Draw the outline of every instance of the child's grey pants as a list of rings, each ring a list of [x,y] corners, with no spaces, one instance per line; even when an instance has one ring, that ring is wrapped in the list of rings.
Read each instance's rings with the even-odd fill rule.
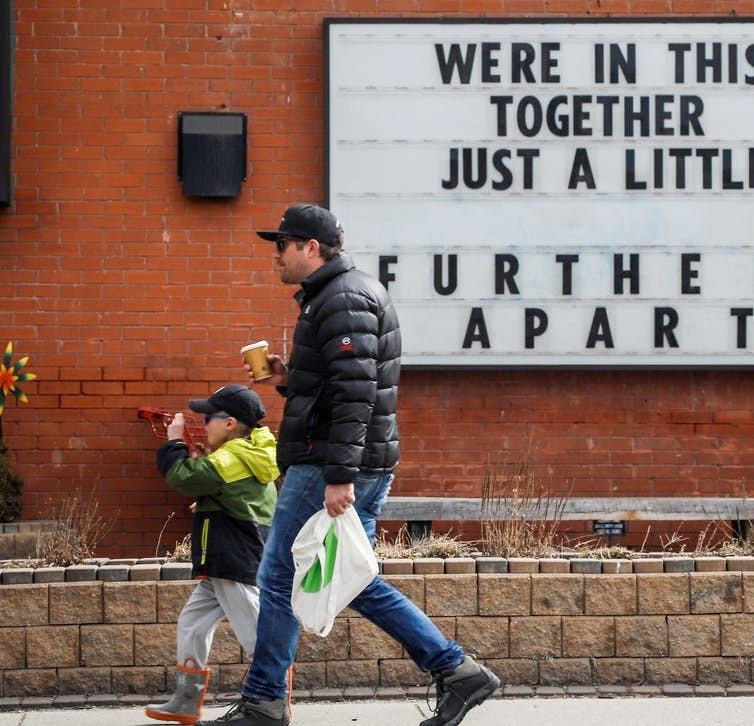
[[[256,628],[259,609],[259,589],[255,586],[218,578],[208,578],[200,581],[180,614],[177,625],[177,663],[182,666],[187,658],[193,658],[200,669],[205,669],[216,628],[223,617],[227,618],[238,640],[249,655],[253,654],[256,641]]]

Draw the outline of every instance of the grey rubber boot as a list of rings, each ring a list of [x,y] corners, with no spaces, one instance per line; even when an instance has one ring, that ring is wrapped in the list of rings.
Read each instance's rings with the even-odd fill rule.
[[[183,666],[179,665],[177,667],[175,692],[168,702],[160,704],[150,704],[145,708],[145,713],[149,718],[166,721],[174,721],[179,723],[193,725],[201,719],[201,710],[208,685],[210,670],[206,669],[191,668],[186,665],[191,659],[187,659]]]

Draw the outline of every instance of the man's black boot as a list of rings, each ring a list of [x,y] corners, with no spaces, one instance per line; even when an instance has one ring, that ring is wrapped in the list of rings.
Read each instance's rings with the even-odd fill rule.
[[[471,708],[480,704],[500,686],[500,681],[496,675],[467,655],[459,666],[434,674],[437,691],[435,711],[433,716],[421,722],[420,726],[458,726]]]
[[[230,708],[230,710],[215,720],[207,721],[202,721],[196,726],[290,726],[290,711],[287,699],[278,699],[271,701],[258,701],[242,699]]]

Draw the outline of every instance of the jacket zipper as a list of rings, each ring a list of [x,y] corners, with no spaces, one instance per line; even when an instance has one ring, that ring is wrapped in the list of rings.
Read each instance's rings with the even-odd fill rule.
[[[205,519],[202,525],[201,542],[201,558],[200,565],[204,565],[206,562],[208,543],[209,527],[210,521],[209,519]]]

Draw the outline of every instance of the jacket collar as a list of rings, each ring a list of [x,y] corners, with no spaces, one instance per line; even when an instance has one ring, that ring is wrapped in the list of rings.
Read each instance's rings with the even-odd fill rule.
[[[301,288],[293,295],[297,302],[301,305],[305,299],[310,298],[320,291],[327,284],[335,277],[354,268],[355,266],[350,255],[342,251],[340,254],[316,270],[301,282]]]

